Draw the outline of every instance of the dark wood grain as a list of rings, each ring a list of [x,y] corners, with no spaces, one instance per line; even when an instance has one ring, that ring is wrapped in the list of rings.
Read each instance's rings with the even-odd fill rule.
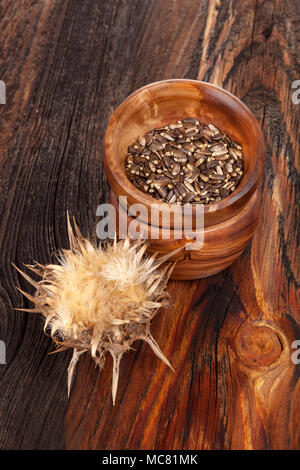
[[[7,365],[0,365],[1,424],[0,445],[2,449],[107,449],[139,448],[144,449],[295,449],[300,447],[299,366],[291,362],[291,343],[300,337],[299,298],[299,137],[299,107],[291,102],[292,80],[300,79],[299,30],[300,6],[298,2],[274,0],[178,1],[165,0],[125,1],[5,1],[1,2],[1,54],[0,77],[7,85],[7,105],[1,105],[0,204],[0,319],[0,339],[7,343]],[[266,143],[267,159],[261,192],[262,212],[260,223],[253,240],[240,259],[224,272],[203,280],[169,283],[175,306],[159,313],[154,322],[152,333],[175,368],[175,374],[156,358],[147,346],[136,343],[136,350],[129,352],[123,360],[116,406],[111,403],[111,362],[100,374],[89,357],[82,358],[71,396],[67,400],[66,375],[69,353],[47,356],[52,347],[50,339],[43,335],[40,318],[14,311],[13,307],[30,306],[14,286],[29,287],[10,266],[38,260],[43,263],[55,260],[55,251],[67,245],[66,210],[74,215],[83,233],[96,240],[96,208],[101,201],[108,201],[108,187],[103,172],[101,146],[105,127],[112,112],[130,92],[148,83],[167,78],[197,78],[222,86],[242,99],[255,114],[263,128]]]

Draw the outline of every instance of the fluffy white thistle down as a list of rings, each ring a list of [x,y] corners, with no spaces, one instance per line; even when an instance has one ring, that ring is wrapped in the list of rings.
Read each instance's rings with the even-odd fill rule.
[[[168,266],[161,268],[161,264],[169,258],[170,254],[159,259],[154,255],[145,255],[146,245],[140,241],[131,243],[128,239],[96,247],[83,237],[74,220],[75,236],[68,217],[68,230],[70,249],[62,251],[58,264],[42,265],[38,263],[26,266],[41,277],[40,281],[36,282],[18,268],[16,268],[36,289],[34,296],[22,291],[21,292],[36,305],[34,309],[18,309],[42,314],[45,319],[44,332],[49,331],[52,338],[59,347],[59,351],[73,348],[73,355],[68,370],[68,395],[70,392],[74,370],[81,355],[88,351],[101,369],[104,365],[106,353],[110,353],[113,359],[112,393],[113,403],[115,403],[119,374],[119,366],[122,355],[130,348],[133,342],[140,339],[148,343],[156,355],[171,367],[169,362],[161,351],[150,332],[150,323],[160,307],[168,305],[169,299],[166,286],[171,270]]]

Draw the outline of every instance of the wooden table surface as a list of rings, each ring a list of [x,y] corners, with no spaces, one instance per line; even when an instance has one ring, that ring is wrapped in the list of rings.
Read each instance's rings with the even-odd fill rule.
[[[299,106],[292,99],[292,82],[300,79],[300,3],[289,0],[210,0],[86,0],[79,2],[72,0],[2,0],[1,5],[1,54],[0,79],[6,83],[7,103],[1,106],[0,222],[0,339],[6,343],[7,363],[0,366],[0,447],[4,449],[300,449],[299,366],[292,362],[293,340],[300,340],[299,289],[299,173]],[[127,354],[122,363],[116,406],[111,405],[111,362],[109,358],[101,374],[88,355],[81,359],[70,399],[67,398],[66,377],[70,351],[48,356],[53,347],[51,339],[43,334],[43,323],[41,317],[15,311],[13,307],[30,306],[15,286],[28,290],[28,285],[11,266],[12,262],[19,266],[37,260],[44,264],[53,261],[58,248],[67,247],[66,211],[74,215],[84,235],[96,240],[96,209],[100,202],[108,201],[109,191],[103,170],[101,144],[109,116],[128,94],[147,83],[168,78],[201,79],[223,87],[241,98],[255,114],[263,129],[266,143],[266,164],[261,192],[262,210],[260,223],[252,242],[237,262],[220,274],[194,282],[173,281],[169,284],[174,306],[158,313],[153,323],[153,334],[176,371],[170,371],[152,352],[146,344],[135,343],[135,349]]]

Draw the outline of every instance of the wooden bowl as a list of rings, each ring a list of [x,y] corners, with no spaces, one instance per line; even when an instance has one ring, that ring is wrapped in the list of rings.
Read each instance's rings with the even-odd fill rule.
[[[199,81],[174,79],[152,83],[134,92],[118,107],[109,120],[104,139],[104,165],[107,177],[112,190],[111,201],[115,207],[118,219],[129,224],[132,220],[127,211],[132,204],[143,204],[147,209],[147,214],[141,213],[138,218],[145,231],[150,235],[152,210],[152,220],[157,220],[158,239],[149,238],[149,251],[165,254],[182,245],[182,250],[171,259],[177,261],[172,277],[178,279],[191,279],[209,276],[226,268],[240,255],[253,234],[259,215],[260,202],[257,190],[263,170],[265,152],[263,136],[260,127],[252,113],[240,100],[230,93],[216,86]],[[204,206],[204,228],[202,228],[204,243],[202,248],[198,250],[185,249],[186,238],[176,239],[176,230],[181,229],[181,222],[178,226],[176,220],[171,219],[171,229],[166,236],[164,224],[165,216],[175,205],[163,203],[140,191],[128,180],[125,171],[125,162],[128,146],[134,142],[138,136],[143,135],[155,127],[161,127],[186,117],[197,117],[200,122],[207,124],[212,123],[242,145],[244,157],[244,174],[236,190],[230,195],[219,202]],[[196,228],[196,204],[192,204],[189,216],[191,227]],[[127,196],[127,207],[118,205],[120,196]]]

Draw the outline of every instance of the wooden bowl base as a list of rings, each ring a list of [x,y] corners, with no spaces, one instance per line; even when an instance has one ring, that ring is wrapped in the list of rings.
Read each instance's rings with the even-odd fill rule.
[[[221,223],[217,224],[213,226],[204,228],[204,242],[202,248],[198,250],[186,249],[186,239],[180,240],[176,239],[171,231],[169,239],[165,239],[163,235],[164,229],[159,228],[159,239],[150,239],[150,231],[151,227],[139,221],[142,230],[149,234],[148,241],[149,245],[148,252],[151,253],[157,252],[163,255],[172,251],[181,246],[183,249],[170,258],[170,261],[176,263],[171,278],[179,280],[189,280],[207,277],[215,274],[225,269],[233,263],[242,253],[253,234],[259,217],[259,208],[258,191],[256,190],[249,200],[238,214]],[[115,194],[111,190],[110,201],[116,212],[116,231],[119,236],[118,226],[120,222],[128,228],[130,223],[135,220],[128,215],[125,208],[119,206],[118,200]]]

